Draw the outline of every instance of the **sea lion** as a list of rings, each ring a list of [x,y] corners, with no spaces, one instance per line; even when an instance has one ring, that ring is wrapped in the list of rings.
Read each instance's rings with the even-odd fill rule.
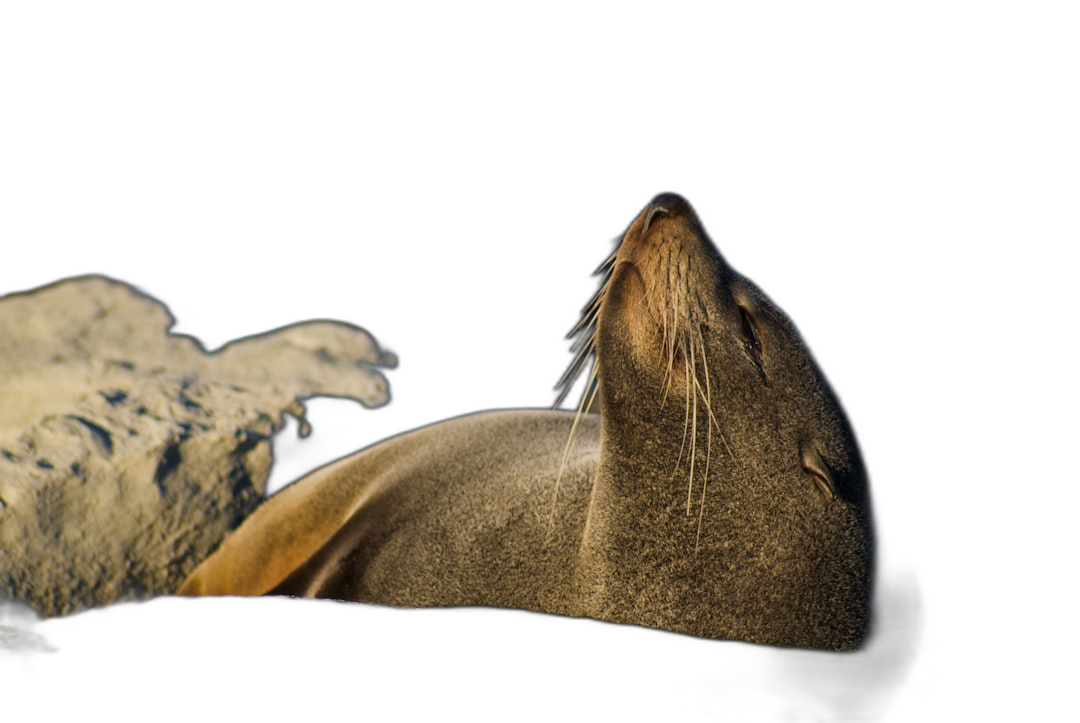
[[[579,412],[517,410],[480,413],[451,419],[392,438],[314,472],[263,503],[180,587],[179,595],[282,594],[410,606],[494,605],[643,625],[705,637],[846,651],[860,646],[868,624],[872,558],[871,513],[865,472],[850,425],[791,322],[757,287],[726,264],[685,199],[662,193],[636,217],[601,270],[605,280],[574,332],[578,354],[561,383],[563,392],[591,367]]]

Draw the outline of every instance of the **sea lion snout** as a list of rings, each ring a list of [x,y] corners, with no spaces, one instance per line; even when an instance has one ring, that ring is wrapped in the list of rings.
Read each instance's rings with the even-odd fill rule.
[[[707,307],[724,269],[718,253],[705,232],[693,207],[684,197],[674,193],[661,193],[653,198],[635,219],[620,242],[601,296],[608,296],[605,314],[610,323],[619,314],[637,342],[653,348],[659,339],[668,347],[679,330],[705,321],[713,311]],[[673,354],[680,352],[676,343]]]
[[[674,217],[679,216],[693,216],[692,208],[686,199],[676,193],[662,193],[655,196],[646,208],[641,232],[643,236],[647,233],[654,219],[662,215]]]
[[[652,224],[652,220],[658,216],[674,215],[690,211],[690,205],[683,197],[675,195],[675,193],[661,193],[661,195],[653,199],[649,206],[645,211],[645,224],[642,228],[643,235],[648,232],[649,228]]]
[[[638,270],[648,274],[654,271],[662,277],[669,262],[679,266],[695,244],[693,240],[704,241],[704,232],[693,208],[686,199],[676,193],[661,193],[652,199],[631,224],[622,238],[613,258],[615,266],[625,261],[637,266]]]

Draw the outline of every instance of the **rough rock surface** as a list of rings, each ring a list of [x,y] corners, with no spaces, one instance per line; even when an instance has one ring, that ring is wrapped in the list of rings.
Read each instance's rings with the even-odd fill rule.
[[[270,436],[283,425],[283,411],[303,419],[302,399],[322,395],[354,398],[368,408],[388,401],[388,386],[376,367],[392,367],[396,361],[363,330],[340,322],[311,321],[231,343],[210,354],[193,338],[167,333],[174,322],[165,306],[125,284],[101,277],[82,277],[0,299],[0,597],[26,602],[43,615],[59,615],[115,601],[171,593],[188,572],[262,501],[272,459]]]

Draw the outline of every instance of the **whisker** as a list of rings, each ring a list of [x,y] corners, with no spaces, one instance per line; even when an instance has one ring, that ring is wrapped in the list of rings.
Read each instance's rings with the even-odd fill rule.
[[[586,391],[588,398],[587,403],[583,406],[583,410],[587,413],[595,400],[599,387],[599,381],[597,372],[595,366],[590,376],[590,381]]]
[[[552,504],[549,516],[547,534],[550,535],[553,528],[558,496],[562,477],[571,452],[580,420],[585,410],[589,408],[595,396],[598,386],[595,382],[597,375],[597,366],[594,362],[586,389],[587,392],[591,389],[590,393],[583,393],[576,412],[560,464],[555,483]]]
[[[582,317],[566,336],[567,339],[572,338],[590,324],[596,320],[599,309],[605,295],[606,289],[606,284],[598,291],[586,306],[582,309]]]
[[[695,543],[695,555],[699,550],[707,492],[708,476],[711,458],[711,441],[714,418],[711,412],[711,406],[709,401],[711,394],[707,361],[707,355],[703,338],[699,333],[699,343],[701,347],[702,360],[705,375],[706,393],[706,405],[709,411],[708,418],[707,449],[705,469],[703,479],[702,491]]]
[[[615,264],[622,245],[625,240],[625,235],[616,240],[616,245],[610,254],[594,271],[592,275],[597,276],[609,275]]]
[[[662,343],[664,348],[668,350],[667,359],[667,366],[660,407],[662,411],[665,406],[673,378],[674,352],[674,329],[671,330],[670,335],[671,341],[669,342],[668,318],[666,313],[660,315],[663,322],[663,334]],[[668,303],[668,290],[665,286],[665,291],[664,308],[666,308]]]
[[[598,369],[598,343],[597,334],[600,321],[600,311],[612,278],[619,251],[626,236],[617,239],[615,248],[593,273],[602,278],[599,288],[582,310],[581,317],[566,337],[575,340],[570,347],[575,356],[554,387],[558,392],[553,409],[558,409],[571,389],[577,382],[586,366],[590,367],[585,386],[575,414],[556,478],[548,524],[548,537],[552,533],[562,477],[569,460],[582,416],[591,408],[599,390]]]
[[[687,508],[687,516],[691,515],[691,504],[694,474],[694,469],[696,458],[697,420],[697,394],[693,395],[693,409],[689,474]],[[695,358],[692,344],[688,339],[686,345],[689,351],[688,359],[689,359],[690,374],[694,379],[696,386],[697,380]],[[692,329],[690,333],[692,336]]]
[[[553,408],[558,408],[580,375],[583,368],[591,357],[595,364],[596,348],[596,337],[599,320],[599,312],[604,300],[612,274],[614,261],[618,255],[619,246],[597,270],[596,275],[603,274],[604,278],[600,287],[583,309],[581,318],[568,334],[567,338],[577,337],[570,347],[575,356],[557,383],[555,389],[559,391]]]
[[[557,409],[577,380],[585,366],[591,361],[595,369],[596,363],[595,355],[596,347],[595,334],[578,353],[574,360],[557,383],[556,388],[559,392],[553,407]]]
[[[677,473],[685,447],[687,434],[689,430],[690,400],[691,387],[689,380],[689,366],[684,363],[684,368],[686,372],[686,406],[683,436],[679,454],[672,473],[672,477]]]

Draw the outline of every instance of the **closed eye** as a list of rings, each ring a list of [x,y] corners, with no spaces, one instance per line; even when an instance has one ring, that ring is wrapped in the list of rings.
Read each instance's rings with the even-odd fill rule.
[[[816,486],[827,500],[834,500],[836,496],[832,473],[814,444],[803,443],[801,453],[803,469],[810,474]]]
[[[738,305],[741,321],[741,331],[744,349],[756,366],[767,386],[768,382],[765,372],[763,357],[763,348],[759,329],[752,313],[745,307]]]

